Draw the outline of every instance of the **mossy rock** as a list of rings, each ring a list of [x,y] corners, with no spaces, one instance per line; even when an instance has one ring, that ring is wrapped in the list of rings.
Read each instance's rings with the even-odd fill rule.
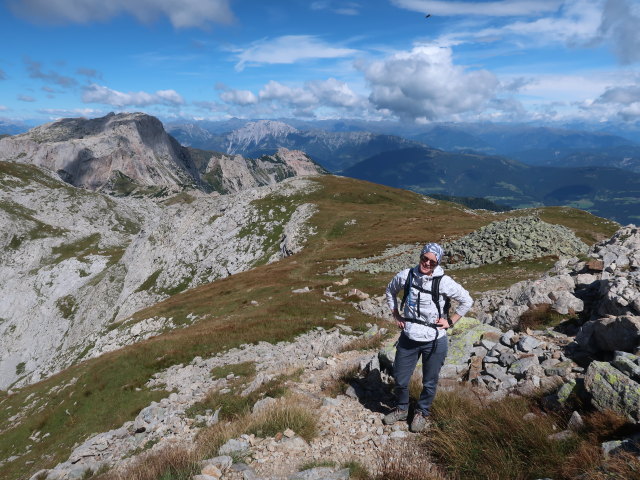
[[[462,317],[448,332],[449,349],[445,364],[458,365],[467,365],[472,347],[482,338],[486,332],[501,332],[495,327],[482,323],[476,319],[471,317]],[[381,347],[378,354],[381,366],[392,372],[395,357],[396,347],[396,343],[399,337],[395,337]],[[420,360],[417,365],[422,365]]]
[[[634,423],[640,423],[640,384],[627,376],[608,362],[593,361],[588,368],[585,377],[585,386],[587,390],[591,395],[592,403],[598,410],[602,411],[611,410],[624,416]]]

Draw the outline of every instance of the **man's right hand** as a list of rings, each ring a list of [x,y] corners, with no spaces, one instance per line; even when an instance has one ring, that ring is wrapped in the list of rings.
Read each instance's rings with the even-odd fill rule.
[[[396,324],[400,329],[404,329],[405,324],[404,319],[400,314],[398,310],[394,308],[393,315],[393,316],[396,322]]]

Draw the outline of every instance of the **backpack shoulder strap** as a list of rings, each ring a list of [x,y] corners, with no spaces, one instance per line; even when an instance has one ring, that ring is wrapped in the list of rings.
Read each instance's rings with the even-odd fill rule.
[[[401,302],[400,310],[401,312],[404,308],[405,303],[408,298],[413,280],[413,268],[410,268],[409,272],[406,279],[404,286],[404,294],[403,298]]]
[[[431,286],[431,292],[432,300],[435,304],[438,312],[438,318],[442,318],[442,313],[439,301],[440,294],[439,289],[440,291],[440,283],[443,276],[438,276],[433,278]]]

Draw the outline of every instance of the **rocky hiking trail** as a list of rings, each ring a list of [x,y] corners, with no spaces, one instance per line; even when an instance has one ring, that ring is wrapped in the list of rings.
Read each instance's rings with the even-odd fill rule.
[[[169,445],[192,448],[199,431],[218,422],[218,413],[210,410],[203,415],[188,415],[189,407],[205,398],[209,391],[228,392],[233,384],[243,378],[233,373],[217,379],[211,376],[212,369],[223,366],[232,372],[248,362],[255,362],[256,377],[241,383],[241,395],[248,395],[279,375],[287,375],[286,388],[317,421],[317,436],[309,442],[290,428],[272,436],[258,437],[252,434],[242,434],[231,439],[218,450],[218,457],[203,460],[201,474],[194,476],[194,480],[229,479],[317,479],[349,478],[349,469],[344,465],[357,463],[371,472],[376,472],[383,451],[391,446],[390,442],[400,442],[418,435],[409,432],[406,421],[390,426],[382,425],[382,418],[393,404],[390,378],[385,369],[392,355],[392,347],[397,334],[372,324],[365,333],[352,331],[350,327],[338,325],[330,330],[318,328],[288,343],[245,345],[207,359],[197,357],[188,365],[175,365],[156,375],[147,385],[151,388],[160,388],[172,392],[169,396],[144,408],[134,420],[115,430],[94,436],[75,449],[69,459],[52,470],[38,472],[31,480],[82,479],[88,470],[99,471],[103,464],[123,473],[140,458],[160,452]],[[467,318],[459,333],[451,335],[451,355],[443,371],[442,388],[459,384],[463,377],[477,383],[481,367],[467,359],[485,348],[492,352],[502,351],[501,358],[534,358],[525,350],[543,349],[552,360],[545,365],[550,368],[561,361],[560,348],[570,340],[561,335],[550,337],[539,331],[532,335],[498,334],[496,329]],[[493,361],[492,393],[485,388],[484,395],[497,399],[505,395],[508,388],[540,386],[541,379],[525,373],[532,363],[521,364],[518,374],[499,371],[498,360]],[[561,381],[559,375],[576,376],[566,363],[562,369],[550,369],[550,377],[543,376],[542,382]],[[281,401],[264,396],[253,405],[254,415]],[[364,340],[385,346],[381,349],[353,350],[350,344]],[[149,449],[138,455],[130,456],[150,445]],[[499,341],[512,343],[513,351]],[[312,466],[302,473],[303,466]]]
[[[136,419],[115,430],[94,436],[75,449],[68,461],[49,471],[37,472],[32,479],[81,479],[87,470],[97,471],[103,465],[124,469],[137,459],[126,457],[145,445],[154,444],[149,453],[156,452],[169,445],[191,445],[202,425],[217,423],[217,414],[213,412],[191,418],[185,413],[189,406],[203,399],[211,389],[223,390],[237,377],[232,373],[221,379],[211,379],[211,368],[254,362],[258,373],[242,392],[246,395],[278,375],[302,368],[297,380],[286,381],[286,388],[300,398],[317,421],[318,436],[309,443],[292,431],[287,429],[274,437],[260,438],[250,435],[243,435],[226,443],[220,450],[222,456],[216,460],[222,478],[253,478],[286,479],[297,473],[300,466],[331,461],[339,466],[354,461],[373,470],[380,450],[390,440],[409,436],[406,423],[385,427],[381,422],[386,409],[383,402],[390,402],[389,387],[379,382],[371,386],[367,398],[361,400],[353,387],[333,398],[322,392],[328,385],[337,381],[347,372],[365,368],[377,355],[377,350],[340,350],[359,337],[379,337],[386,332],[374,325],[366,332],[355,337],[349,327],[342,326],[326,331],[320,328],[299,337],[290,343],[247,345],[207,359],[195,358],[190,364],[173,366],[158,374],[149,383],[149,387],[161,387],[174,393],[142,410]],[[278,400],[264,397],[252,407],[255,412]],[[348,471],[337,469],[335,478],[348,478]],[[229,464],[231,458],[241,458],[242,462]],[[329,471],[324,467],[322,478],[328,478]],[[199,480],[208,480],[211,476]]]

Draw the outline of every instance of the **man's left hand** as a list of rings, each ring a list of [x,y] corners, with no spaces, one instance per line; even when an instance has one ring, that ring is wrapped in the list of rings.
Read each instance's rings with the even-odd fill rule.
[[[437,324],[439,328],[446,329],[447,329],[450,327],[449,322],[447,319],[443,318],[439,318],[437,322],[435,323]]]

